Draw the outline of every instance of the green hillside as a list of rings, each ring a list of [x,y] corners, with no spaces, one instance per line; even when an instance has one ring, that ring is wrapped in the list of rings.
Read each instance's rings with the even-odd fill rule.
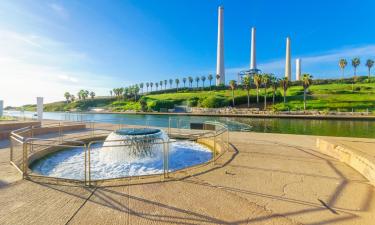
[[[232,91],[227,87],[218,87],[217,90],[210,90],[207,86],[203,91],[202,88],[189,89],[187,88],[180,88],[178,92],[174,89],[155,91],[150,94],[142,96],[142,93],[134,102],[134,96],[122,97],[120,99],[113,97],[98,97],[93,99],[79,100],[67,103],[62,101],[48,104],[45,105],[45,111],[85,111],[93,107],[97,107],[116,112],[129,110],[144,111],[158,111],[162,108],[172,108],[176,105],[187,105],[193,107],[199,107],[212,108],[223,107],[232,105]],[[316,80],[310,87],[307,96],[307,110],[362,111],[370,110],[375,112],[375,82],[369,82],[363,79],[352,86],[350,79],[345,81],[335,80]],[[286,110],[298,110],[303,109],[303,87],[299,82],[293,82],[287,91],[287,102],[283,103],[282,89],[278,87],[275,97],[275,105],[272,104],[272,97],[273,93],[271,88],[267,88],[267,110],[283,111]],[[247,107],[247,92],[239,85],[234,92],[235,100],[235,107]],[[264,88],[260,88],[259,104],[256,100],[256,88],[252,87],[250,93],[250,107],[263,109],[264,103]],[[35,105],[24,105],[23,109],[29,111],[35,111]]]

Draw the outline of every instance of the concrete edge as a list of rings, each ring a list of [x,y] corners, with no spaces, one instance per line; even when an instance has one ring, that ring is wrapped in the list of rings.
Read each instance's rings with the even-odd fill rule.
[[[340,143],[334,141],[321,138],[317,138],[317,142],[316,142],[318,150],[322,153],[337,159],[343,162],[351,167],[368,179],[370,183],[375,187],[375,161],[368,156],[360,152],[345,146],[340,145]]]

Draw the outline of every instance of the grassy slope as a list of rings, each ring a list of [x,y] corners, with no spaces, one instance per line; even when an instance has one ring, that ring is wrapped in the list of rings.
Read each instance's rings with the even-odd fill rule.
[[[351,111],[352,107],[356,111],[364,111],[368,109],[375,112],[375,83],[359,83],[354,85],[355,92],[352,92],[352,84],[344,84],[337,83],[333,84],[313,85],[309,88],[310,91],[308,96],[307,109],[329,110]],[[104,97],[100,97],[95,99],[89,99],[85,101],[77,101],[72,103],[60,102],[50,103],[45,105],[45,111],[65,111],[77,109],[80,110],[86,110],[90,107],[99,107],[115,111],[134,110],[141,110],[140,103],[129,100],[121,101],[117,101],[113,98]],[[145,95],[147,101],[170,100],[178,104],[185,103],[188,99],[196,97],[202,99],[215,95],[224,97],[231,101],[232,90],[204,91],[191,91],[184,89],[177,93],[155,94]],[[278,88],[276,102],[274,106],[271,105],[272,97],[271,88],[268,89],[268,109],[285,110],[289,109],[296,110],[303,108],[303,90],[302,86],[291,86],[287,92],[287,104],[282,103],[282,98],[281,89]],[[263,99],[264,89],[260,89],[260,102],[256,105],[256,92],[253,88],[250,93],[251,95],[251,107],[256,107],[263,108]],[[245,106],[247,101],[245,90],[235,90],[236,104]],[[23,110],[31,111],[35,111],[35,105],[26,105]]]
[[[307,97],[307,109],[316,109],[323,110],[328,109],[332,110],[349,111],[353,108],[357,111],[365,110],[368,108],[371,110],[375,110],[375,83],[359,83],[354,85],[355,92],[352,92],[352,84],[334,84],[312,85],[309,89],[309,93]],[[205,98],[211,95],[220,95],[231,99],[231,90],[223,90],[219,91],[205,91],[203,92],[199,91],[184,93],[175,93],[152,95],[146,96],[151,99],[164,100],[179,100],[183,101],[193,97]],[[279,102],[275,104],[274,108],[279,110],[294,109],[299,109],[303,108],[303,90],[302,86],[291,86],[287,92],[287,104],[280,103],[282,97],[280,88],[278,88],[277,95]],[[235,90],[235,94],[236,98],[243,96],[242,101],[246,98],[246,91],[242,90]],[[262,108],[264,89],[260,89],[260,105],[253,104],[254,107],[258,106]],[[256,94],[255,90],[251,90],[251,99],[254,103]],[[271,89],[268,89],[268,102],[272,101],[271,93]]]

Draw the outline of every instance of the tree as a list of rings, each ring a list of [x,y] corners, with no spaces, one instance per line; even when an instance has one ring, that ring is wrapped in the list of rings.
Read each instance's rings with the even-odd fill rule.
[[[177,93],[178,92],[178,88],[180,81],[177,77],[175,80],[176,88]]]
[[[165,90],[168,82],[167,80],[164,80],[164,88]]]
[[[353,58],[352,61],[352,65],[354,69],[354,75],[356,78],[357,73],[356,72],[357,67],[360,65],[360,60],[357,56],[356,58]]]
[[[218,74],[216,74],[216,79],[217,83],[221,83],[219,82],[220,78],[220,75]]]
[[[75,96],[74,95],[70,95],[71,102],[74,102],[75,100]]]
[[[95,94],[95,92],[91,91],[89,94],[92,100],[93,98],[94,100]]]
[[[243,77],[243,86],[244,88],[247,92],[247,106],[249,109],[250,105],[250,94],[251,82],[250,75],[247,75]]]
[[[203,88],[204,90],[205,84],[204,86],[206,78],[205,76],[201,76],[202,84],[203,84]]]
[[[266,110],[267,106],[267,89],[270,82],[270,75],[268,74],[263,74],[262,77],[262,81],[261,81],[263,85],[264,89],[264,110]]]
[[[284,99],[284,103],[286,103],[286,93],[289,86],[289,79],[286,77],[284,77],[284,78],[280,80],[280,85],[283,90],[284,96],[283,94]]]
[[[158,89],[159,83],[157,82],[155,82],[156,91],[158,91]]]
[[[341,68],[342,72],[342,80],[344,77],[344,72],[345,68],[347,65],[347,60],[342,58],[342,59],[339,60],[339,67]]]
[[[263,77],[259,74],[254,74],[253,79],[254,83],[256,87],[257,101],[258,104],[259,102],[259,88],[261,84],[262,78]]]
[[[233,108],[235,106],[234,93],[234,91],[236,87],[236,81],[234,80],[230,80],[229,83],[229,85],[232,91],[232,100]]]
[[[192,87],[193,79],[190,75],[188,78],[188,80],[190,84],[190,90]]]
[[[161,91],[163,86],[163,81],[160,81],[159,83],[160,87]]]
[[[65,98],[67,103],[69,103],[69,101],[71,94],[69,92],[65,92],[64,95]]]
[[[186,85],[187,78],[184,77],[182,80],[184,85],[184,89],[185,87],[185,83]]]
[[[368,78],[370,82],[371,71],[371,67],[372,68],[374,64],[374,60],[370,59],[369,58],[366,62],[366,66],[368,67]]]
[[[169,79],[170,89],[172,89],[173,79]]]
[[[212,74],[209,74],[207,78],[208,78],[210,86],[210,91],[211,89],[212,83],[211,85],[213,78]]]
[[[354,75],[352,85],[352,91],[354,91],[354,84],[357,78],[357,74],[356,72],[357,68],[360,64],[360,60],[357,56],[356,58],[353,58],[352,61],[352,65],[354,69]]]
[[[133,88],[134,97],[134,101],[137,101],[137,97],[140,90],[139,86],[136,84]]]
[[[302,77],[302,83],[304,90],[304,110],[306,110],[306,94],[307,90],[312,83],[312,76],[309,74],[303,74]]]
[[[277,79],[272,73],[270,79],[273,95],[273,99],[272,97],[273,106],[275,103],[275,97],[278,85],[279,79],[278,81],[278,77]]]
[[[151,82],[150,83],[151,93],[152,91],[152,89],[154,84],[155,83]]]
[[[198,75],[195,79],[197,86],[198,89],[200,79]]]
[[[112,89],[111,91],[110,89],[110,95],[112,98],[113,93]]]
[[[148,82],[146,82],[147,93],[148,93],[148,89],[150,85],[150,83]]]
[[[144,83],[140,83],[139,85],[142,95],[143,93]]]

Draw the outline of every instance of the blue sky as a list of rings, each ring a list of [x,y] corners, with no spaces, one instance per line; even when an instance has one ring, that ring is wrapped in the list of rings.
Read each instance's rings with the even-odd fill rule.
[[[257,65],[265,72],[272,72],[279,76],[283,76],[286,36],[290,36],[292,41],[292,58],[302,57],[303,72],[310,73],[318,78],[339,76],[337,62],[340,57],[350,58],[358,56],[362,61],[359,72],[365,75],[366,69],[363,62],[368,58],[375,58],[375,32],[372,15],[375,7],[375,1],[318,0],[312,1],[297,0],[269,1],[259,0],[255,1],[175,0],[145,0],[119,1],[71,0],[63,1],[3,0],[0,5],[0,99],[5,99],[5,105],[17,105],[35,102],[35,96],[44,96],[47,102],[62,100],[64,91],[75,93],[82,88],[96,91],[98,95],[105,95],[112,88],[150,81],[154,82],[170,78],[214,74],[216,61],[217,17],[217,6],[224,5],[225,61],[227,80],[234,79],[238,71],[245,69],[249,66],[250,28],[254,25],[257,29]],[[352,73],[352,67],[347,67],[347,76]]]

